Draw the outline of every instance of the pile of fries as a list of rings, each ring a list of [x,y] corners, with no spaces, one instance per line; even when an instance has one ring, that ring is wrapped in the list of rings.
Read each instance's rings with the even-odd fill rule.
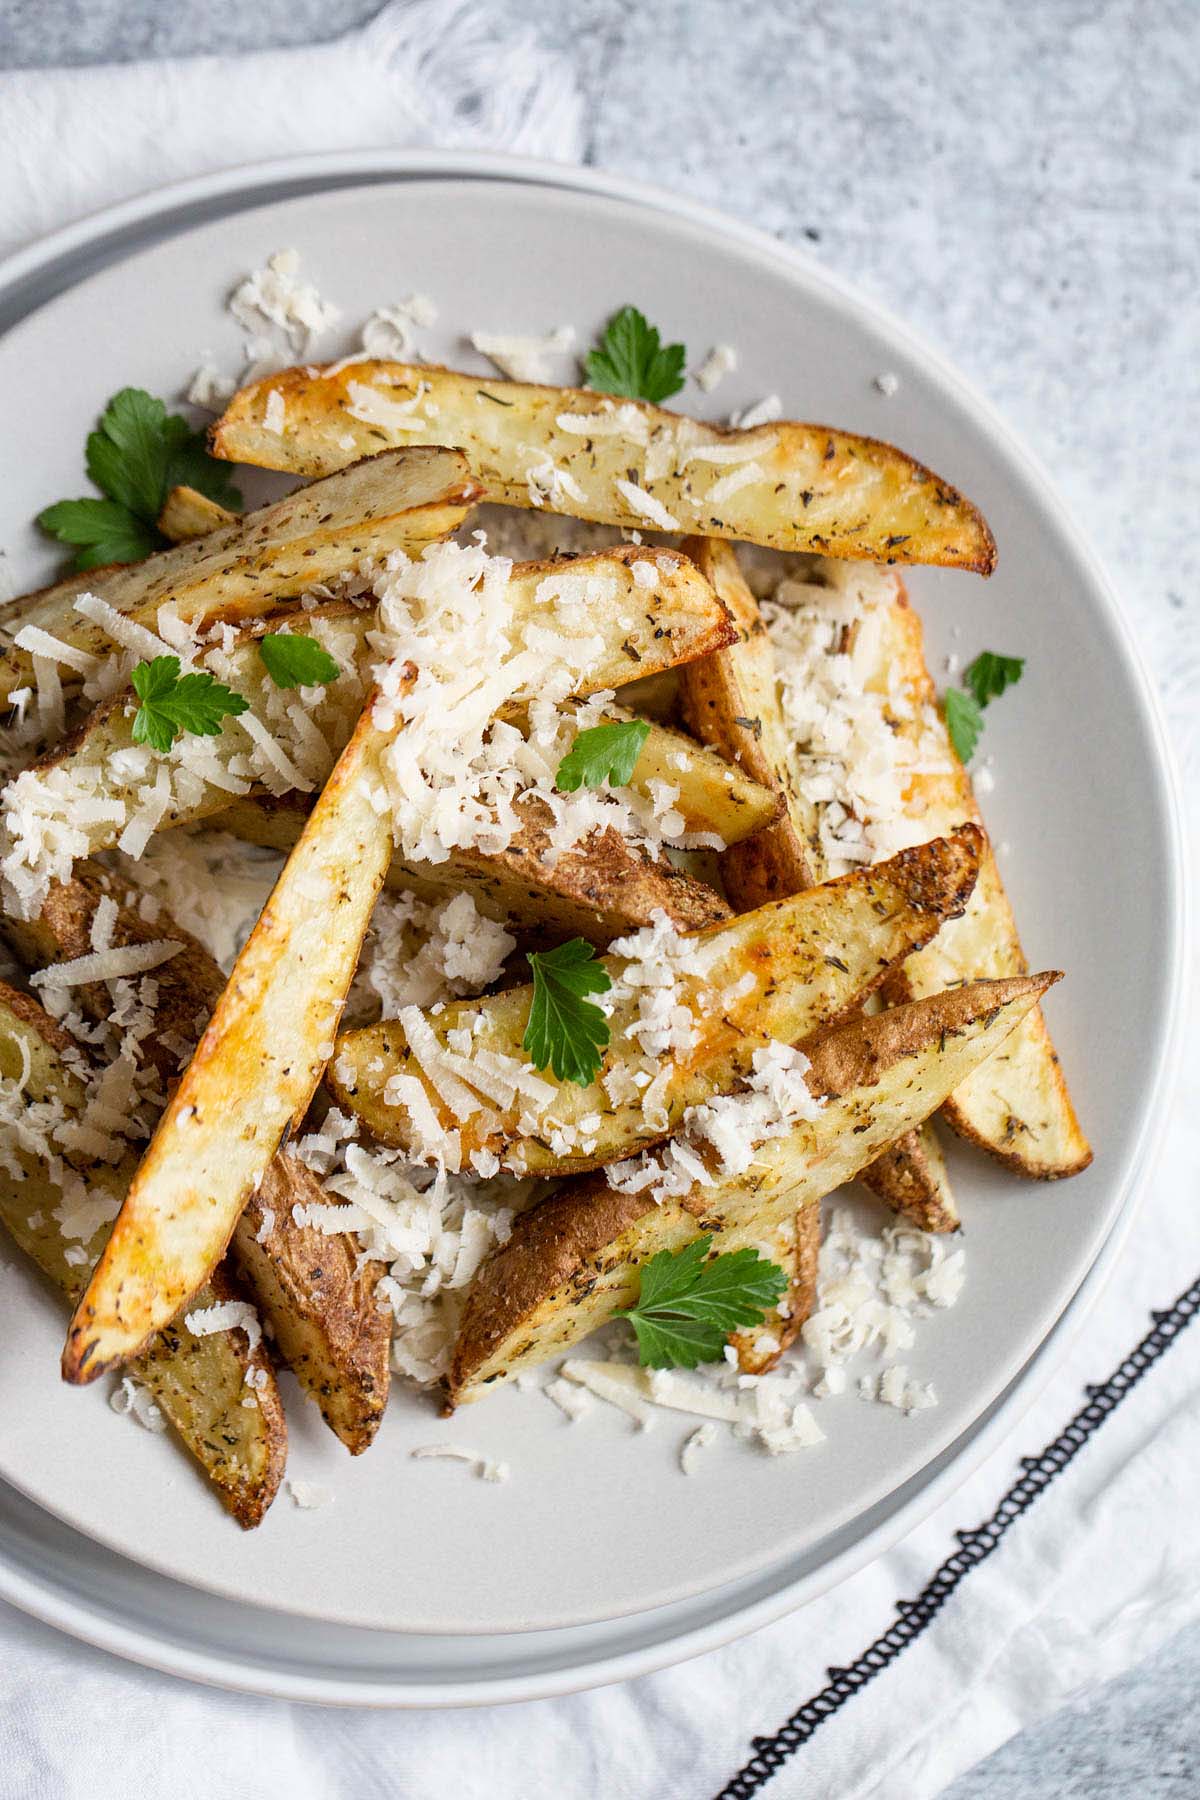
[[[211,434],[215,456],[309,478],[288,498],[241,518],[188,489],[174,490],[158,524],[173,546],[138,563],[93,570],[0,608],[0,693],[11,697],[55,667],[49,743],[5,791],[8,854],[22,796],[89,776],[64,866],[31,906],[10,892],[0,929],[23,975],[0,987],[0,1070],[6,1093],[0,1219],[72,1308],[61,1371],[74,1384],[120,1369],[139,1377],[236,1520],[257,1525],[279,1489],[287,1434],[274,1369],[288,1366],[352,1454],[370,1447],[388,1399],[391,1320],[353,1232],[315,1228],[310,1209],[338,1203],[287,1146],[334,1102],[370,1140],[423,1160],[431,1136],[453,1137],[458,1164],[548,1178],[470,1284],[442,1395],[454,1406],[567,1349],[631,1303],[647,1259],[711,1234],[713,1255],[757,1245],[788,1271],[792,1286],[772,1346],[751,1330],[733,1339],[744,1370],[761,1373],[799,1331],[813,1300],[821,1198],[855,1176],[922,1230],[952,1231],[959,1222],[933,1115],[1023,1177],[1064,1177],[1090,1161],[1038,1003],[1057,975],[1030,975],[967,773],[946,740],[943,768],[914,776],[906,791],[907,847],[831,880],[817,807],[795,781],[774,650],[733,541],[795,555],[992,571],[995,545],[979,511],[941,479],[889,445],[798,422],[720,430],[636,401],[368,360],[278,373],[238,392]],[[515,641],[553,624],[553,579],[563,568],[588,576],[597,652],[562,712],[614,690],[610,719],[646,718],[631,792],[671,785],[684,830],[723,847],[688,868],[609,827],[551,854],[552,818],[531,792],[504,848],[465,844],[437,860],[398,842],[385,775],[416,666],[381,667],[370,574],[398,552],[413,560],[469,525],[476,502],[559,513],[623,532],[632,543],[511,567],[506,604]],[[308,704],[309,789],[239,778],[233,727],[206,740],[205,769],[171,788],[154,828],[214,828],[287,855],[281,873],[228,978],[201,944],[159,910],[153,919],[112,855],[145,777],[129,688],[85,704],[113,644],[158,646],[164,606],[176,626],[219,646],[221,676],[261,715],[265,676],[255,647],[279,626],[326,635],[342,677]],[[584,939],[614,986],[607,1047],[593,1079],[569,1080],[530,1065],[524,1048],[533,994],[517,954],[491,991],[340,1029],[364,941],[384,888],[426,900],[466,895],[527,954]],[[812,1113],[751,1148],[748,1165],[666,1193],[610,1174],[666,1155],[697,1106],[743,1090],[770,1044],[803,1048]],[[666,928],[682,945],[676,989],[697,1023],[689,1043],[660,1053],[651,1109],[633,1077],[642,1056],[629,935]],[[95,1068],[123,968],[143,973],[140,1074]],[[919,621],[895,572],[879,656],[932,704]],[[95,1094],[150,1096],[144,1144],[97,1152]],[[64,1205],[81,1191],[94,1203],[94,1229],[63,1234]],[[506,700],[498,717],[517,729],[537,687]],[[525,1075],[508,1091],[477,1072],[518,1067]]]

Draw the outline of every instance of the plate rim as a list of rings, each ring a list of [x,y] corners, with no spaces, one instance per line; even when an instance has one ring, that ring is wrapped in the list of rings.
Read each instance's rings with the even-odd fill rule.
[[[486,179],[591,192],[688,219],[799,271],[834,294],[849,313],[907,343],[972,416],[979,430],[996,438],[1041,484],[1046,509],[1102,600],[1143,709],[1156,759],[1170,867],[1163,897],[1169,920],[1170,1009],[1136,1123],[1126,1180],[1108,1232],[1072,1294],[998,1400],[995,1419],[976,1420],[942,1455],[955,1451],[950,1465],[921,1485],[897,1516],[848,1551],[782,1587],[763,1603],[737,1608],[695,1634],[686,1631],[608,1674],[601,1665],[585,1669],[575,1687],[623,1678],[708,1649],[811,1599],[876,1555],[931,1511],[977,1464],[974,1434],[1003,1436],[1036,1396],[1023,1397],[1032,1371],[1078,1304],[1080,1324],[1104,1283],[1092,1279],[1114,1259],[1134,1215],[1151,1146],[1166,1126],[1167,1090],[1182,1013],[1180,971],[1187,924],[1187,888],[1179,779],[1160,704],[1107,572],[1040,462],[990,404],[936,347],[809,254],[705,205],[633,179],[496,153],[411,151],[407,152],[344,152],[247,164],[162,187],[89,215],[0,262],[0,301],[18,285],[62,266],[68,257],[112,245],[112,253],[59,285],[57,292],[148,244],[205,220],[180,215],[195,205],[225,201],[212,220],[285,195],[266,192],[274,182],[284,183],[288,196],[419,179]],[[424,1688],[412,1700],[366,1700],[363,1704],[464,1704],[463,1697],[440,1700]],[[569,1675],[548,1686],[504,1695],[489,1691],[479,1701],[569,1690]],[[123,246],[122,234],[157,223],[163,229]],[[1039,1392],[1066,1350],[1064,1344],[1034,1388]],[[53,296],[48,293],[31,301],[25,317]],[[698,1605],[720,1589],[695,1597]]]

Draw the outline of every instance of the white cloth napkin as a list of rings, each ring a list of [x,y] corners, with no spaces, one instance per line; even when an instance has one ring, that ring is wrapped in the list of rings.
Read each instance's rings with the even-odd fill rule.
[[[343,1714],[213,1692],[121,1664],[0,1606],[0,1789],[8,1799],[117,1800],[170,1793],[174,1800],[365,1797],[525,1800],[548,1794],[599,1800],[707,1800],[746,1764],[754,1735],[770,1738],[800,1708],[804,1741],[788,1756],[786,1739],[764,1749],[767,1795],[920,1800],[1075,1692],[1132,1664],[1200,1612],[1200,1540],[1195,1528],[1194,1472],[1200,1455],[1200,1328],[1184,1331],[989,1553],[955,1583],[953,1567],[930,1590],[950,1595],[908,1646],[810,1733],[829,1664],[849,1669],[836,1685],[855,1689],[877,1657],[860,1660],[960,1548],[954,1534],[988,1521],[1022,1469],[1084,1404],[1084,1383],[1103,1383],[1200,1268],[1200,1010],[1194,1002],[1182,1053],[1183,1083],[1137,1240],[1066,1363],[1010,1441],[902,1544],[830,1595],[752,1638],[665,1673],[579,1697],[466,1714]],[[579,154],[580,108],[570,75],[528,41],[498,40],[483,8],[413,0],[391,6],[363,31],[327,48],[118,68],[0,75],[0,138],[7,155],[0,205],[0,248],[8,248],[152,184],[256,158],[329,148],[472,143],[568,160]],[[1149,647],[1174,678],[1170,704],[1193,795],[1200,795],[1197,658],[1166,642]],[[1200,845],[1200,798],[1192,800],[1191,845]],[[969,1539],[961,1554],[971,1563],[990,1537]],[[930,1607],[903,1615],[914,1628]],[[730,1792],[757,1791],[745,1777]]]

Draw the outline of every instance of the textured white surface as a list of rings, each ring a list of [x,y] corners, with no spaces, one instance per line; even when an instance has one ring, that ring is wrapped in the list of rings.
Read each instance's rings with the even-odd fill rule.
[[[736,8],[710,0],[632,8],[591,0],[518,7],[504,0],[495,16],[530,18],[578,69],[587,102],[591,159],[695,194],[800,241],[925,331],[980,384],[1052,467],[1084,527],[1109,562],[1161,680],[1195,792],[1200,625],[1195,534],[1197,379],[1197,136],[1191,79],[1197,56],[1197,11],[1189,4],[953,5]],[[331,30],[369,8],[211,4],[201,13],[90,2],[85,8],[42,2],[0,8],[0,54],[22,62],[256,43],[274,36]],[[1196,1781],[1195,1745],[1182,1738],[1170,1768],[1153,1750],[1133,1761],[1134,1725],[1118,1759],[1105,1750],[1102,1713],[1054,1726],[1076,1734],[1051,1783],[1045,1732],[1022,1767],[1019,1740],[993,1778],[978,1770],[963,1793],[1072,1792],[1085,1769],[1089,1794],[1163,1791],[1157,1780]],[[595,1776],[587,1736],[593,1701],[551,1714],[545,1706],[526,1712],[529,1741],[564,1747],[576,1732],[580,1791],[633,1792],[618,1758]],[[403,1776],[409,1722],[396,1720],[391,1755],[352,1759],[350,1726],[316,1717],[295,1727],[343,1743],[347,1783],[402,1779],[410,1793],[441,1792],[437,1762],[417,1761],[421,1777]],[[1192,1205],[1196,1146],[1185,1143],[1159,1177],[1164,1204]],[[665,1737],[683,1730],[688,1670],[658,1681],[652,1698]],[[1094,1343],[1075,1362],[1079,1381],[1102,1375],[1125,1346]],[[879,1617],[828,1656],[850,1658],[885,1621],[894,1589],[879,1594]],[[261,1727],[264,1713],[252,1703],[228,1703],[231,1739]],[[1178,1679],[1179,1710],[1195,1698],[1195,1638],[1190,1666],[1163,1667],[1159,1681]],[[929,1573],[925,1546],[913,1546],[909,1592]],[[764,1672],[782,1645],[781,1626],[760,1638]],[[1141,1451],[1133,1412],[1125,1425],[1131,1469]],[[1074,1671],[1082,1686],[1105,1668],[1099,1655]],[[482,1763],[493,1732],[483,1724],[472,1734]],[[59,1642],[30,1627],[31,1653]],[[155,1684],[146,1684],[144,1720],[152,1718]],[[1154,1290],[1144,1301],[1161,1306],[1172,1294]],[[1171,1352],[1196,1364],[1195,1344]],[[58,1678],[78,1688],[78,1666]],[[206,1701],[189,1696],[198,1722]]]

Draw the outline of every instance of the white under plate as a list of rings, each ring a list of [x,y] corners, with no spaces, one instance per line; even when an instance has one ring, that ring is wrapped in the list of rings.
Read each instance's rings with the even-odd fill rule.
[[[308,1408],[291,1405],[292,1473],[332,1489],[331,1508],[302,1513],[283,1496],[258,1533],[238,1534],[173,1447],[114,1416],[95,1392],[66,1390],[56,1378],[63,1316],[23,1270],[2,1274],[6,1355],[0,1363],[0,1478],[79,1533],[174,1581],[271,1617],[277,1646],[300,1627],[286,1613],[337,1627],[454,1638],[483,1633],[472,1666],[486,1685],[505,1633],[597,1628],[597,1643],[660,1646],[592,1680],[662,1661],[663,1636],[695,1634],[706,1618],[750,1622],[765,1593],[802,1598],[847,1549],[936,1491],[979,1420],[1038,1350],[1087,1274],[1126,1203],[1156,1108],[1180,966],[1180,858],[1165,753],[1150,694],[1111,593],[1040,473],[983,404],[928,349],[795,254],[695,209],[589,177],[460,159],[375,161],[373,184],[344,185],[366,166],[333,157],[320,165],[241,172],[122,210],[0,270],[0,322],[69,283],[0,340],[0,388],[7,398],[4,540],[20,587],[44,578],[54,562],[29,522],[47,501],[80,490],[82,441],[109,394],[127,383],[175,396],[205,351],[236,369],[241,341],[222,304],[233,281],[286,245],[354,332],[368,311],[418,289],[437,300],[439,325],[421,337],[426,355],[471,367],[464,331],[540,331],[569,321],[584,343],[617,307],[632,300],[698,360],[719,341],[739,346],[740,368],[707,403],[692,388],[679,402],[716,416],[777,390],[787,412],[894,439],[981,504],[999,541],[1000,569],[989,583],[949,571],[913,570],[909,589],[927,624],[934,670],[951,647],[965,658],[984,646],[1028,657],[1024,683],[989,716],[987,747],[998,777],[986,811],[1033,964],[1067,968],[1047,1010],[1097,1161],[1084,1177],[1050,1189],[1020,1182],[966,1153],[952,1159],[969,1257],[968,1289],[958,1307],[922,1325],[912,1373],[935,1383],[941,1405],[910,1418],[848,1398],[821,1404],[826,1445],[774,1461],[732,1443],[713,1447],[695,1478],[680,1477],[677,1454],[689,1422],[664,1414],[648,1435],[603,1412],[570,1426],[540,1397],[501,1392],[447,1426],[427,1401],[399,1392],[373,1452],[352,1463]],[[459,1465],[410,1461],[414,1445],[462,1440],[513,1466],[507,1485],[476,1482]],[[4,1535],[70,1560],[70,1538],[12,1501]],[[332,188],[246,210],[246,201],[323,180]],[[901,378],[889,400],[872,384],[885,369]],[[211,222],[177,231],[199,208]],[[447,1668],[445,1698],[464,1697]]]

